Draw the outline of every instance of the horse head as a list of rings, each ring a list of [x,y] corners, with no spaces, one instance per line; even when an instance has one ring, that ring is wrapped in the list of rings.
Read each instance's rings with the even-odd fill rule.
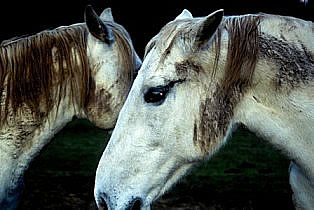
[[[106,202],[110,209],[127,209],[141,202],[141,209],[149,209],[152,202],[162,195],[194,165],[204,159],[212,155],[217,148],[222,145],[225,134],[229,125],[227,120],[223,126],[218,120],[214,109],[218,109],[220,104],[214,98],[219,88],[217,82],[222,75],[217,71],[213,79],[213,68],[222,68],[217,63],[215,50],[215,36],[223,17],[223,11],[219,10],[203,18],[193,18],[190,12],[185,10],[175,20],[168,23],[147,45],[143,64],[120,113],[117,123],[107,147],[99,163],[96,174],[95,197],[99,207],[104,206]],[[210,133],[207,129],[212,129]]]
[[[46,30],[31,36],[14,38],[0,43],[0,85],[1,93],[0,126],[1,130],[0,159],[1,166],[0,173],[0,209],[14,209],[18,202],[20,191],[23,185],[23,175],[30,162],[49,141],[60,130],[75,117],[88,119],[100,128],[109,129],[114,127],[119,112],[125,100],[141,62],[134,49],[128,32],[120,25],[114,21],[110,8],[104,10],[99,17],[91,6],[87,6],[85,12],[85,22],[68,26],[59,27],[53,30]]]
[[[113,18],[110,8],[105,9],[99,17],[91,7],[92,6],[87,6],[85,12],[85,21],[89,32],[87,40],[87,54],[92,75],[93,80],[90,86],[90,92],[88,101],[84,108],[88,119],[92,121],[97,126],[105,129],[109,129],[114,127],[119,112],[127,96],[129,90],[133,82],[134,78],[141,65],[141,61],[134,49],[130,36],[123,26],[116,23]]]

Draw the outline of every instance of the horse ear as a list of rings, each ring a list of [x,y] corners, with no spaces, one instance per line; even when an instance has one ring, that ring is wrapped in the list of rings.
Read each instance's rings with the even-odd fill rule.
[[[112,33],[112,29],[106,25],[96,13],[92,7],[93,6],[88,5],[85,9],[85,21],[88,29],[91,34],[96,38],[108,44],[110,44],[114,41],[114,37]]]
[[[184,9],[181,13],[181,14],[176,17],[175,20],[185,19],[189,18],[193,18],[192,13],[191,15],[191,11],[190,13],[187,9]]]
[[[101,13],[100,17],[101,19],[107,21],[114,22],[113,15],[112,17],[112,12],[111,8],[107,8]]]
[[[199,47],[208,43],[209,40],[211,39],[218,28],[223,18],[224,13],[223,9],[219,9],[221,10],[218,10],[205,17],[203,21],[201,21],[200,26],[199,24],[195,42]]]

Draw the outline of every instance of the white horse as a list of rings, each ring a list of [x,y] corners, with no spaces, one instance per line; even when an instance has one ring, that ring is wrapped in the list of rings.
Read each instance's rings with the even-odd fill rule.
[[[314,39],[314,23],[290,17],[263,14],[223,17],[223,11],[219,10],[205,17],[193,18],[189,11],[184,10],[176,19],[166,24],[156,36],[148,43],[143,64],[119,115],[117,123],[110,140],[102,156],[97,168],[94,195],[100,209],[107,203],[109,209],[130,209],[134,204],[142,209],[150,209],[150,204],[167,191],[191,168],[204,160],[208,159],[221,148],[237,125],[243,124],[253,132],[262,137],[284,152],[291,161],[290,174],[290,183],[293,191],[296,208],[314,209]]]
[[[71,25],[41,32],[34,35],[22,38],[16,38],[2,42],[0,46],[0,100],[1,104],[0,113],[0,209],[12,209],[16,207],[23,179],[23,175],[32,160],[49,141],[52,137],[74,118],[86,118],[100,128],[109,129],[114,127],[119,112],[126,98],[133,81],[133,73],[142,64],[133,47],[129,34],[122,26],[114,22],[110,8],[104,10],[100,17],[95,13],[91,6],[87,6],[85,12],[85,23]]]

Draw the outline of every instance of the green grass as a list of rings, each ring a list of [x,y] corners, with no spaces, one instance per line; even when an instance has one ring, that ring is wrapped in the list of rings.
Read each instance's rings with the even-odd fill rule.
[[[243,129],[239,129],[233,136],[225,146],[218,153],[192,174],[191,181],[194,182],[201,180],[206,183],[207,180],[211,180],[232,179],[250,178],[259,176],[268,177],[280,178],[287,175],[289,162],[281,155],[279,151],[274,150],[269,144],[259,139],[254,135]]]
[[[106,131],[96,128],[88,120],[76,120],[66,126],[66,128],[56,135],[49,145],[47,145],[36,159],[32,165],[32,169],[54,176],[69,176],[73,175],[84,176],[93,176],[99,160],[110,137]]]

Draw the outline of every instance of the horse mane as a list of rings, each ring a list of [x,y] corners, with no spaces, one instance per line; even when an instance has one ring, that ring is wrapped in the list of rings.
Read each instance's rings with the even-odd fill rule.
[[[221,38],[222,29],[226,29],[228,33],[228,46],[224,77],[222,83],[222,89],[228,92],[228,91],[238,85],[241,90],[243,86],[244,87],[251,85],[253,74],[255,70],[256,65],[259,51],[259,27],[261,16],[255,15],[245,15],[239,16],[224,17],[223,22],[217,31],[215,42],[216,52],[215,63],[214,68],[214,72],[216,72],[220,52]]]
[[[66,84],[70,81],[72,99],[78,98],[80,105],[85,104],[88,97],[90,87],[92,83],[91,78],[91,73],[88,64],[86,49],[86,39],[87,31],[85,26],[81,25],[74,25],[67,27],[62,27],[52,30],[46,30],[31,36],[19,38],[14,38],[10,40],[2,42],[0,46],[0,97],[2,105],[0,112],[1,125],[7,118],[10,106],[14,116],[20,108],[26,105],[35,117],[46,115],[52,108],[56,100],[57,108],[66,94]],[[51,88],[58,83],[58,91]],[[44,109],[40,111],[39,107]]]
[[[85,24],[77,24],[69,26],[57,28],[53,30],[46,30],[31,36],[25,37],[15,37],[12,39],[3,41],[0,45],[0,100],[1,104],[0,113],[0,120],[1,126],[6,121],[10,110],[14,116],[20,108],[26,105],[36,119],[46,116],[52,108],[54,104],[57,104],[57,113],[60,102],[66,95],[68,91],[66,87],[70,82],[70,95],[72,103],[77,102],[81,108],[86,108],[89,102],[90,95],[94,93],[95,87],[95,83],[91,73],[87,56],[87,39],[88,31]],[[115,23],[108,22],[114,33],[119,51],[119,58],[125,67],[124,70],[128,72],[124,77],[131,80],[133,73],[133,59],[127,59],[132,57],[133,50],[130,44],[131,40],[127,32],[119,25]],[[57,90],[52,89],[53,85],[57,87]]]
[[[217,31],[214,38],[213,47],[215,54],[214,66],[212,76],[213,77],[217,72],[220,53],[222,44],[221,45],[222,31],[226,30],[228,34],[228,39],[227,54],[223,71],[223,77],[214,90],[211,97],[207,97],[200,107],[200,134],[201,138],[198,138],[197,133],[197,125],[194,126],[194,141],[200,145],[201,150],[205,153],[211,150],[216,150],[214,145],[221,141],[218,137],[226,135],[231,120],[234,114],[234,107],[238,104],[247,88],[252,84],[252,79],[255,69],[258,57],[259,47],[259,28],[260,18],[257,16],[252,16],[248,15],[246,16],[224,17],[224,18]]]

